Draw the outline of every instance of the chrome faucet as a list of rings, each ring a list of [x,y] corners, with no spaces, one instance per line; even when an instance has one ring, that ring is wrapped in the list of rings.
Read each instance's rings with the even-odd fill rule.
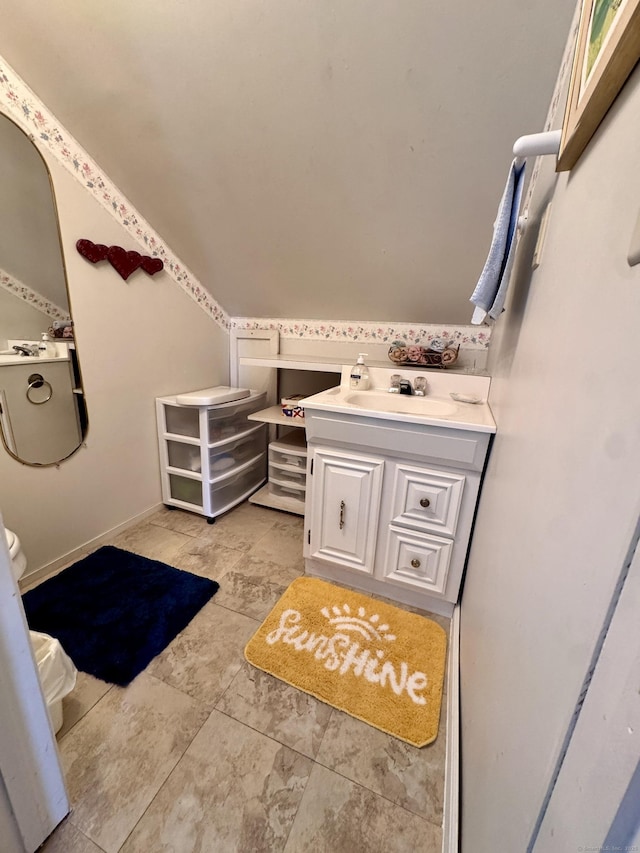
[[[400,389],[400,383],[403,377],[399,374],[393,374],[390,378],[390,385],[388,389],[389,393],[399,393]]]
[[[427,381],[426,377],[422,376],[415,377],[413,384],[407,379],[403,379],[400,374],[393,374],[390,378],[390,386],[387,390],[392,393],[407,395],[426,396],[427,392]]]
[[[414,394],[417,396],[426,396],[428,388],[427,379],[423,376],[417,376],[414,380],[413,386],[414,390]]]
[[[26,356],[35,357],[39,356],[38,346],[34,345],[30,345],[26,343],[22,345],[15,345],[12,347],[15,352],[23,355],[21,356]]]

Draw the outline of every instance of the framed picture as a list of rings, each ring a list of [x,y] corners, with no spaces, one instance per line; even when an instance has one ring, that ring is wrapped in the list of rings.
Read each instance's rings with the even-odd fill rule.
[[[566,171],[573,167],[582,153],[640,57],[640,0],[583,0],[557,165],[557,171]]]

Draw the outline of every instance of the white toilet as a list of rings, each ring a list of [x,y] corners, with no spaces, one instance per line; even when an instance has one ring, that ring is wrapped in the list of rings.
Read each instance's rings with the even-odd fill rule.
[[[6,528],[6,535],[14,577],[18,580],[24,573],[26,569],[27,563],[25,555],[22,549],[20,541],[17,535],[10,530]]]
[[[48,710],[55,734],[61,729],[63,722],[62,700],[75,686],[77,671],[71,659],[67,656],[59,642],[46,634],[29,631],[30,638]],[[17,581],[26,571],[27,561],[18,536],[11,530],[5,529],[13,573]]]

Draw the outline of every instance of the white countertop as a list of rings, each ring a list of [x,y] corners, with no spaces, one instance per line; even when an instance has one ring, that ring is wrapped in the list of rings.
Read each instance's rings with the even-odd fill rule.
[[[68,356],[48,357],[43,357],[35,356],[35,357],[19,355],[0,355],[0,366],[22,365],[31,364],[35,365],[50,362],[63,362],[69,360]]]
[[[388,393],[389,378],[392,373],[403,373],[402,369],[370,368],[371,386],[370,390],[354,392],[349,386],[350,365],[343,367],[341,385],[308,397],[300,402],[305,411],[334,411],[359,416],[445,428],[496,433],[496,424],[487,401],[490,378],[471,375],[451,374],[445,371],[431,372],[425,371],[429,390],[426,397]],[[453,399],[450,393],[466,395],[482,400],[478,403],[459,402]],[[414,372],[402,378],[416,378]]]

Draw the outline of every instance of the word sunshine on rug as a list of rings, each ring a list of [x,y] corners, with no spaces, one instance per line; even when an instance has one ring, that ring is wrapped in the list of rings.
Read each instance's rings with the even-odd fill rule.
[[[323,662],[324,668],[343,676],[351,671],[355,677],[362,677],[371,684],[377,684],[383,689],[388,687],[399,697],[404,691],[416,705],[425,705],[426,699],[420,693],[427,687],[428,681],[425,672],[415,671],[410,673],[408,664],[401,661],[398,668],[389,660],[382,662],[387,653],[377,646],[394,642],[396,638],[386,624],[378,625],[379,617],[375,614],[366,620],[364,608],[359,608],[357,616],[352,614],[347,604],[342,607],[332,607],[333,617],[326,606],[320,611],[334,631],[331,635],[317,634],[304,628],[301,613],[294,609],[287,609],[281,615],[279,626],[265,637],[266,642],[273,646],[279,642],[290,646],[297,652],[306,652],[313,655],[316,661]],[[367,645],[362,640],[354,639],[353,634],[359,634]]]

